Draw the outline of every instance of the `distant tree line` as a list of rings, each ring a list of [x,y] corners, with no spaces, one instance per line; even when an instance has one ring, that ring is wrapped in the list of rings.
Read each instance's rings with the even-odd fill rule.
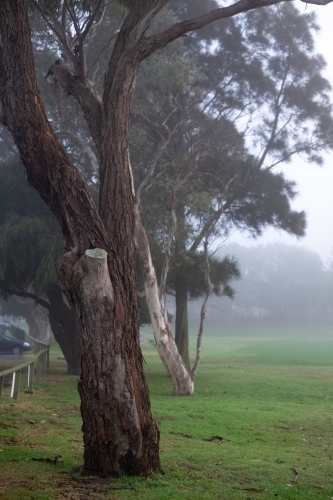
[[[326,323],[333,324],[333,259],[324,264],[317,253],[301,247],[279,243],[262,244],[249,247],[245,247],[235,243],[229,243],[222,248],[221,253],[230,253],[234,255],[239,264],[241,279],[233,285],[235,293],[234,300],[230,301],[213,298],[210,303],[207,321],[212,324],[225,321],[225,325],[231,322],[248,322],[252,320],[283,321],[295,321],[313,325],[320,323]],[[192,304],[191,315],[196,315],[197,305]]]

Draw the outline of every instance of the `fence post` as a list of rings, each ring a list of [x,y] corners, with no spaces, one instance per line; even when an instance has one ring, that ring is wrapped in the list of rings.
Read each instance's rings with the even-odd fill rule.
[[[43,377],[45,373],[47,360],[47,352],[45,352],[40,356],[41,360],[41,376]]]
[[[24,392],[31,394],[33,394],[33,390],[34,372],[34,363],[31,363],[28,367],[28,386],[26,391]]]
[[[20,383],[21,370],[17,370],[19,371],[13,372],[12,387],[11,394],[11,398],[17,400],[18,396],[19,389]]]
[[[39,388],[40,384],[40,380],[41,376],[42,365],[40,357],[37,360],[37,367],[36,378],[36,382],[35,386]]]
[[[17,399],[20,386],[21,370],[27,367],[28,369],[28,385],[25,392],[33,394],[34,378],[36,381],[36,387],[39,387],[41,378],[45,373],[46,369],[49,368],[49,346],[44,344],[44,349],[42,349],[42,344],[36,341],[34,346],[37,346],[38,351],[35,355],[33,361],[28,361],[9,369],[0,372],[0,397],[2,396],[4,381],[6,376],[12,375],[12,384],[10,397],[13,399]],[[37,363],[36,370],[36,379],[34,373],[35,363]]]

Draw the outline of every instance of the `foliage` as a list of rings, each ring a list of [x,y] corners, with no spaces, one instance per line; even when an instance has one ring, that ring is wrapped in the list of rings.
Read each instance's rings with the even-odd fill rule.
[[[54,267],[54,262],[63,252],[64,245],[54,218],[35,190],[27,184],[22,167],[13,155],[9,159],[0,161],[0,200],[1,205],[0,226],[0,280],[5,287],[11,289],[25,290],[29,288],[42,296],[49,285],[57,282]]]
[[[27,289],[31,285],[37,294],[42,295],[46,288],[57,281],[54,266],[55,261],[63,254],[63,243],[59,236],[56,224],[50,224],[49,220],[42,220],[35,217],[21,217],[15,214],[9,216],[0,229],[0,266],[1,279],[8,288],[21,289]]]

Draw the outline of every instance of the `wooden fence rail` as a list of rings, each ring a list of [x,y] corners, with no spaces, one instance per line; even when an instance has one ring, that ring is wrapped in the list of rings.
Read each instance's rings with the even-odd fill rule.
[[[45,369],[49,367],[49,346],[44,344],[40,344],[39,350],[33,357],[21,364],[15,366],[7,370],[0,372],[0,398],[2,393],[4,378],[7,376],[12,374],[12,379],[11,398],[17,399],[20,386],[21,374],[22,370],[27,367],[27,386],[25,392],[29,393],[33,393],[33,387],[39,387],[40,382],[40,378],[44,375]],[[36,380],[35,377],[35,363],[36,365]]]

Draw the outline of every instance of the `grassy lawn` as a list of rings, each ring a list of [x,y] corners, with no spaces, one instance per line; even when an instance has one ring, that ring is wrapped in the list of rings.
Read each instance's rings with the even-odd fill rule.
[[[222,338],[212,329],[203,341],[203,360],[197,377],[195,396],[176,398],[171,396],[171,384],[153,347],[147,344],[143,348],[154,416],[158,420],[161,432],[161,460],[164,473],[150,478],[133,478],[107,479],[81,476],[80,469],[82,462],[82,441],[80,427],[79,400],[76,390],[76,378],[64,375],[64,362],[58,349],[54,347],[51,354],[51,367],[40,387],[32,395],[20,393],[18,401],[10,400],[6,388],[0,403],[0,500],[39,500],[70,499],[74,500],[125,499],[156,500],[251,499],[333,499],[333,335],[324,330],[316,331],[316,339],[307,331],[275,327],[274,331],[262,330],[227,331]],[[62,455],[55,463],[33,459],[53,459]],[[217,439],[206,441],[213,436],[220,436],[224,442]]]

